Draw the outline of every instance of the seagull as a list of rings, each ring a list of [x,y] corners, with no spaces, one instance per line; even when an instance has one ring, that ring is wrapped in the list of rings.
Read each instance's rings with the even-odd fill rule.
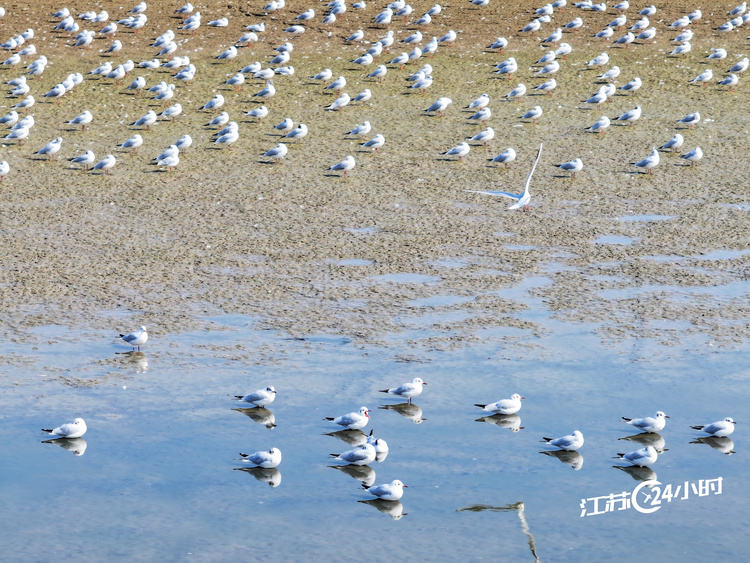
[[[582,102],[584,103],[591,104],[596,104],[598,109],[602,103],[606,102],[608,97],[604,92],[600,90],[600,91],[590,98]]]
[[[118,148],[125,149],[129,149],[127,148],[133,149],[133,153],[139,147],[143,144],[143,139],[140,134],[136,134],[130,138],[120,145]]]
[[[369,409],[363,405],[358,412],[353,412],[334,418],[326,417],[325,419],[333,422],[347,429],[353,430],[360,429],[367,425],[369,418]]]
[[[652,173],[654,167],[658,166],[660,159],[659,154],[656,148],[652,148],[652,153],[650,156],[631,164],[639,168],[646,169],[647,173]]]
[[[376,78],[378,81],[378,83],[382,83],[382,81],[387,72],[387,66],[380,64],[374,71],[367,75],[368,78]]]
[[[668,54],[673,55],[682,55],[683,57],[692,50],[692,46],[689,41],[685,41],[685,42],[681,44]]]
[[[177,103],[165,109],[159,116],[169,119],[175,118],[182,113],[182,108],[181,104]]]
[[[82,128],[81,130],[84,131],[86,130],[86,126],[93,120],[93,116],[90,111],[86,110],[85,111],[73,119],[68,122],[68,124],[76,125],[80,124]]]
[[[140,352],[140,346],[146,343],[148,339],[148,335],[145,326],[141,326],[139,329],[128,334],[121,334],[120,338],[135,349],[137,348]],[[106,158],[96,165],[98,166],[107,159]],[[100,169],[107,169],[103,165]],[[114,161],[114,157],[109,155],[112,159]],[[114,167],[114,162],[112,164]]]
[[[581,448],[584,442],[584,438],[581,432],[577,430],[575,430],[572,435],[569,435],[554,439],[545,437],[542,440],[560,449],[566,451],[575,451]]]
[[[636,77],[621,87],[620,90],[627,92],[634,92],[641,88],[642,84],[642,80],[638,77]]]
[[[224,105],[225,101],[224,97],[220,94],[216,94],[212,99],[207,102],[204,106],[199,109],[204,110],[211,110],[218,111],[218,109]]]
[[[701,118],[700,113],[696,112],[687,115],[678,121],[678,123],[683,123],[690,126],[688,127],[693,130],[693,126],[700,121]]]
[[[657,32],[656,28],[652,27],[646,30],[645,30],[638,35],[637,34],[636,39],[644,41],[646,41],[650,40],[654,38]]]
[[[609,39],[614,33],[614,29],[611,27],[605,27],[605,29],[595,34],[594,37],[599,38],[603,38],[607,41],[609,41]]]
[[[469,153],[470,149],[470,144],[463,142],[458,145],[440,154],[451,156],[456,156],[460,162],[464,156]]]
[[[666,143],[660,148],[664,150],[670,149],[673,152],[678,149],[682,146],[684,142],[684,138],[681,134],[677,133]]]
[[[574,31],[582,27],[584,22],[583,22],[582,18],[578,17],[576,17],[571,21],[563,26],[563,27],[572,31]]]
[[[276,397],[276,391],[273,386],[269,386],[263,389],[253,392],[243,396],[234,396],[238,399],[245,402],[251,403],[258,407],[264,407],[274,401]]]
[[[552,61],[554,61],[557,55],[556,55],[555,51],[549,51],[539,59],[536,63],[536,64],[540,64],[544,65]]]
[[[72,423],[67,423],[53,429],[42,429],[43,432],[62,438],[73,439],[82,437],[86,433],[87,429],[85,421],[81,418],[75,418]]]
[[[693,37],[694,33],[692,30],[688,29],[683,31],[670,41],[672,42],[681,43],[685,42],[689,42]]]
[[[171,173],[173,169],[178,165],[180,161],[178,152],[174,153],[166,156],[166,157],[158,159],[156,163],[158,166],[162,166],[167,167],[169,172]],[[176,145],[171,145],[174,146],[176,149]]]
[[[338,454],[329,454],[337,460],[345,461],[351,465],[361,466],[366,465],[374,461],[377,455],[375,449],[371,443],[365,443],[351,450]]]
[[[423,78],[416,81],[409,89],[421,89],[422,93],[424,94],[428,88],[432,85],[433,81],[433,76],[427,76]]]
[[[744,57],[744,58],[730,68],[728,72],[732,73],[736,72],[741,76],[747,69],[750,64],[750,60],[748,57]]]
[[[506,38],[502,37],[498,37],[488,48],[489,49],[496,49],[500,51],[498,52],[502,52],[502,49],[506,47],[508,45],[508,41]]]
[[[88,169],[89,165],[93,163],[95,159],[94,153],[90,149],[83,154],[69,159],[70,162],[76,164],[82,164]]]
[[[621,44],[625,45],[625,48],[629,48],[630,43],[632,43],[635,39],[635,35],[631,32],[630,31],[623,36],[617,39],[614,43],[617,44]]]
[[[438,116],[442,117],[445,111],[450,104],[452,104],[452,99],[445,97],[441,97],[434,103],[428,108],[424,111],[427,113],[436,112]]]
[[[327,170],[331,171],[335,171],[344,170],[344,178],[348,177],[348,171],[352,170],[355,165],[355,161],[353,156],[349,155],[342,161],[328,168]]]
[[[134,122],[132,125],[137,127],[145,125],[150,132],[150,126],[157,121],[157,114],[153,110],[149,110],[146,114]]]
[[[393,394],[403,398],[406,398],[408,403],[412,403],[412,398],[421,394],[423,390],[423,386],[427,384],[420,378],[416,377],[410,382],[406,383],[394,388],[380,390],[380,392]]]
[[[266,103],[270,103],[270,99],[275,95],[276,89],[273,84],[271,80],[266,80],[266,87],[260,91],[253,95],[253,97],[261,97],[266,99]]]
[[[9,165],[6,161],[2,161],[1,163],[0,161],[0,181],[4,180],[4,177],[8,174],[10,170],[10,166]]]
[[[330,111],[334,111],[339,110],[349,104],[351,99],[347,92],[343,94],[337,98],[334,102],[325,108]]]
[[[539,152],[525,184],[523,192],[520,194],[514,194],[503,191],[484,191],[466,190],[473,193],[478,193],[486,195],[499,196],[506,197],[516,201],[506,209],[513,210],[523,208],[528,211],[531,196],[529,192],[529,187],[532,176],[535,169],[541,156],[543,144],[540,144]],[[512,152],[512,158],[505,161],[506,163],[515,159],[515,151],[512,149],[507,149],[506,153],[513,151]],[[492,160],[494,161],[502,155],[497,155],[499,156]]]
[[[237,57],[238,51],[235,46],[231,46],[228,48],[215,58],[219,60],[230,60]]]
[[[246,115],[257,118],[259,123],[268,115],[269,111],[267,106],[263,105],[248,112],[246,112]]]
[[[502,399],[490,404],[476,404],[474,405],[481,408],[487,412],[491,412],[495,414],[509,415],[517,413],[522,408],[521,400],[526,398],[515,393],[508,399]]]
[[[560,63],[554,59],[553,61],[546,65],[542,68],[535,73],[537,74],[553,74],[559,71],[560,67]]]
[[[575,158],[577,159],[558,165],[553,165],[563,170],[571,173],[570,179],[575,178],[575,174],[583,168],[583,164],[580,158]]]
[[[304,124],[299,124],[296,129],[294,129],[285,135],[284,138],[293,139],[301,139],[308,134],[308,127]]]
[[[706,86],[709,81],[713,79],[713,72],[710,68],[705,70],[699,75],[688,82],[693,83],[702,83],[703,86]]]
[[[732,418],[728,417],[723,420],[706,425],[691,426],[692,429],[702,431],[712,436],[719,437],[723,437],[728,436],[734,432],[736,423]]]
[[[689,162],[690,165],[694,165],[703,157],[703,153],[700,147],[696,147],[696,148],[681,156],[681,158]]]
[[[225,133],[220,135],[214,142],[216,144],[227,144],[228,150],[232,151],[232,146],[239,138],[239,132],[236,126],[235,122],[230,122],[230,124],[235,123],[234,127]]]
[[[531,119],[533,123],[537,123],[537,120],[543,113],[541,106],[536,106],[530,110],[523,115],[520,119]]]
[[[606,116],[602,116],[598,121],[589,128],[587,130],[592,132],[597,133],[605,134],[605,130],[610,126],[611,120]]]
[[[347,82],[344,76],[340,76],[329,85],[324,88],[324,90],[332,89],[334,92],[338,93],[345,88]]]
[[[656,462],[658,458],[658,454],[655,448],[650,445],[640,449],[626,454],[622,453],[618,453],[615,459],[620,459],[628,462],[635,466],[646,467],[651,465]]]
[[[489,104],[490,100],[488,94],[484,93],[469,104],[466,108],[467,109],[479,110],[485,107]],[[509,94],[507,97],[511,97]]]
[[[735,74],[731,74],[730,76],[717,83],[720,85],[728,86],[730,92],[734,92],[734,87],[739,81],[739,77]]]
[[[44,147],[35,153],[41,155],[47,155],[48,158],[55,154],[60,150],[63,139],[58,137],[44,146]]]
[[[653,433],[658,433],[666,426],[666,418],[670,417],[661,411],[657,411],[654,417],[648,417],[635,419],[622,417],[624,421],[642,431],[642,432]]]
[[[262,156],[270,158],[273,158],[276,163],[280,163],[282,159],[286,156],[288,150],[287,146],[283,143],[278,143],[276,147],[265,152]]]
[[[0,124],[5,124],[3,125],[11,126],[17,123],[19,118],[18,114],[15,110],[11,110],[11,111],[0,119]]]
[[[184,152],[192,145],[193,141],[192,137],[188,134],[185,134],[179,139],[175,142],[175,146],[179,149],[179,152]]]
[[[727,57],[727,51],[722,48],[712,48],[712,53],[706,58],[711,60],[718,61],[722,60]]]
[[[507,149],[493,158],[488,160],[500,164],[504,164],[507,169],[510,162],[514,161],[516,157],[516,151],[512,148],[507,148]]]
[[[346,133],[345,132],[345,136],[361,136],[365,135],[371,131],[371,125],[369,121],[364,121],[362,124],[356,125],[353,129]]]
[[[382,500],[387,501],[398,501],[403,495],[403,489],[408,487],[399,480],[397,479],[388,484],[382,484],[374,486],[366,487],[367,491]]]
[[[444,43],[449,44],[456,41],[457,35],[455,31],[450,29],[447,33],[438,39],[438,43]]]
[[[535,90],[539,90],[544,92],[548,95],[550,95],[552,91],[557,87],[557,81],[553,78],[549,80],[534,88]]]
[[[479,122],[483,124],[491,117],[492,113],[490,107],[485,107],[478,111],[468,118],[468,119],[481,121]]]
[[[376,151],[385,144],[385,137],[381,134],[377,134],[374,138],[362,144],[363,147],[372,148],[373,151]]]
[[[629,123],[636,121],[640,118],[641,114],[641,106],[637,106],[632,110],[630,110],[620,115],[620,116],[614,119],[617,121],[621,121]]]
[[[609,55],[605,52],[602,53],[587,63],[588,66],[597,66],[602,67],[609,62]]]
[[[257,467],[266,468],[276,468],[281,462],[281,451],[277,448],[274,447],[267,451],[260,451],[250,454],[240,453],[239,455],[243,457],[245,461],[251,463]]]
[[[287,133],[291,131],[294,127],[293,120],[290,118],[286,118],[274,127],[274,129],[279,131],[283,133]]]
[[[495,134],[494,129],[488,126],[486,129],[479,133],[478,133],[468,139],[477,142],[482,142],[486,146],[490,140],[494,138]]]

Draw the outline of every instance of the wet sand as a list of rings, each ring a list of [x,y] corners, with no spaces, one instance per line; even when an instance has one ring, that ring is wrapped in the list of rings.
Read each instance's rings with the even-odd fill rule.
[[[413,300],[443,296],[467,297],[429,310],[470,312],[430,346],[449,347],[474,336],[478,327],[519,326],[515,312],[526,307],[509,290],[528,277],[548,276],[554,281],[535,290],[562,319],[596,321],[605,340],[647,336],[677,341],[689,334],[707,335],[721,346],[748,338],[748,181],[741,168],[748,150],[748,89],[743,78],[733,94],[715,85],[725,70],[748,53],[745,29],[722,35],[712,30],[725,20],[723,8],[697,22],[692,52],[685,59],[666,56],[674,46],[665,25],[690,10],[684,2],[659,12],[656,43],[621,48],[591,37],[615,16],[568,9],[553,21],[560,26],[579,15],[588,23],[581,32],[564,34],[574,50],[556,77],[559,85],[552,96],[527,94],[521,104],[500,99],[520,81],[530,88],[544,82],[529,69],[545,51],[537,38],[516,33],[540,3],[522,2],[516,17],[506,17],[520,3],[494,2],[481,10],[468,3],[446,9],[425,33],[425,40],[455,28],[460,39],[402,71],[390,65],[385,81],[378,85],[350,62],[370,45],[343,45],[343,39],[361,26],[370,42],[386,34],[369,23],[380,8],[371,4],[362,14],[350,8],[329,31],[316,24],[294,42],[294,77],[277,77],[269,115],[261,124],[243,114],[261,104],[251,98],[263,82],[250,79],[238,93],[222,83],[246,64],[267,59],[289,36],[282,31],[303,8],[271,17],[248,13],[243,4],[203,4],[204,23],[195,37],[180,31],[178,55],[188,55],[200,70],[192,84],[178,84],[174,100],[183,105],[183,115],[143,132],[128,125],[160,103],[124,90],[136,75],[146,76],[148,87],[162,80],[177,82],[167,70],[135,69],[122,85],[86,74],[104,61],[152,60],[159,50],[148,46],[158,34],[181,25],[168,8],[148,8],[149,23],[142,33],[117,32],[126,47],[115,58],[102,55],[110,40],[97,38],[91,51],[70,47],[70,35],[53,32],[52,4],[45,2],[11,10],[0,22],[3,38],[34,27],[37,50],[52,62],[41,80],[31,80],[36,125],[22,146],[5,140],[0,157],[11,165],[0,200],[0,294],[4,335],[22,339],[30,327],[53,324],[119,331],[145,323],[153,336],[205,327],[209,315],[241,312],[296,336],[328,332],[371,341],[400,328],[421,309]],[[639,75],[645,84],[636,96],[617,94],[600,112],[581,103],[601,85],[585,63],[604,50],[622,70],[617,87]],[[475,145],[461,163],[439,154],[485,128],[468,120],[464,107],[483,92],[490,94],[496,138],[487,147]],[[228,99],[225,108],[240,125],[240,138],[231,151],[214,148],[207,123],[213,114],[198,109],[219,90]],[[327,67],[347,78],[350,95],[370,87],[372,103],[332,112],[322,111],[336,96],[306,78]],[[629,166],[678,132],[686,136],[682,153],[700,145],[706,155],[696,167],[683,166],[678,154],[661,153],[661,164],[648,176]],[[287,117],[306,123],[311,131],[278,166],[259,156],[281,140],[272,127]],[[531,211],[504,211],[509,202],[466,192],[478,189],[520,191],[541,142],[545,150],[531,185]],[[243,33],[245,24],[267,22],[261,41],[232,61],[219,63],[213,59]],[[111,176],[77,170],[66,160],[91,148],[99,158],[114,153],[119,161]],[[150,164],[151,159],[187,132],[195,139],[173,174]],[[344,133],[367,119],[388,140],[379,155],[367,151]],[[602,115],[615,116],[642,104],[644,116],[633,126],[612,126],[604,137],[584,131]],[[714,68],[715,78],[706,88],[687,83],[708,66],[705,58],[714,46],[726,47],[730,56]],[[41,97],[71,72],[83,72],[86,81],[58,104]],[[408,89],[404,78],[427,62],[433,65],[435,82],[425,95]],[[520,62],[516,80],[496,79],[493,66],[512,55]],[[586,167],[572,180],[550,165],[581,157]],[[507,171],[487,161],[510,145],[520,155]],[[351,153],[358,164],[347,179],[325,170]],[[51,160],[32,154],[58,135],[64,138],[62,151]],[[443,118],[423,112],[439,96],[449,96],[454,103]],[[96,116],[87,132],[65,124],[86,108]],[[137,154],[114,149],[138,131],[145,139]],[[677,119],[698,110],[704,119],[692,130],[677,127]],[[546,111],[536,126],[518,117],[536,104]],[[511,42],[502,55],[485,49],[500,34]],[[416,29],[412,23],[393,22],[398,41]],[[230,16],[229,28],[209,28],[207,21]],[[3,83],[21,74],[21,68],[1,68]],[[91,6],[75,1],[67,4],[76,15]],[[386,63],[404,49],[394,46],[379,62]],[[110,9],[110,18],[123,18],[125,10]],[[4,98],[2,114],[17,101]],[[432,4],[419,3],[415,15]]]

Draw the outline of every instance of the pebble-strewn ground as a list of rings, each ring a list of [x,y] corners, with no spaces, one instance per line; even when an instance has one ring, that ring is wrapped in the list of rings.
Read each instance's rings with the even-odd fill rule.
[[[409,301],[427,296],[454,295],[473,298],[444,307],[469,311],[471,317],[449,327],[467,339],[478,326],[527,326],[513,316],[525,304],[505,297],[503,292],[528,276],[549,275],[553,282],[536,290],[562,318],[601,322],[604,337],[657,336],[670,341],[698,332],[724,343],[747,338],[749,197],[747,170],[750,77],[744,76],[733,94],[716,84],[733,64],[750,53],[750,26],[725,33],[714,31],[735,4],[715,3],[693,27],[692,51],[685,58],[669,56],[676,33],[666,25],[697,7],[686,1],[663,3],[651,23],[659,31],[654,41],[626,48],[592,37],[617,15],[613,10],[597,14],[568,6],[535,36],[517,33],[543,3],[493,1],[481,9],[467,2],[450,3],[424,30],[422,45],[454,28],[457,42],[402,69],[390,64],[383,84],[364,76],[408,48],[396,44],[365,70],[351,63],[391,28],[399,42],[417,27],[400,19],[385,28],[370,21],[385,6],[370,1],[366,10],[349,9],[328,29],[320,24],[324,3],[291,1],[281,14],[263,14],[260,2],[196,2],[204,21],[195,35],[179,30],[178,2],[151,2],[146,26],[137,34],[121,27],[116,36],[125,46],[115,57],[103,53],[112,40],[98,35],[90,50],[72,46],[72,35],[52,30],[58,21],[48,16],[64,4],[45,2],[7,4],[0,26],[0,41],[34,28],[33,44],[51,61],[42,79],[30,80],[35,126],[23,144],[3,140],[0,156],[12,169],[0,186],[0,293],[4,331],[17,337],[26,327],[53,323],[118,331],[146,323],[152,336],[201,326],[205,314],[247,313],[292,333],[335,332],[374,340],[416,311]],[[194,81],[183,84],[167,69],[135,69],[121,84],[87,74],[102,63],[151,60],[160,51],[149,44],[167,29],[175,30],[179,56],[188,56],[198,69]],[[269,61],[275,47],[291,39],[294,76],[277,76],[269,115],[260,123],[244,114],[262,104],[253,96],[265,84],[249,77],[238,93],[223,83],[248,63]],[[551,96],[530,94],[545,79],[534,74],[534,63],[546,52],[539,40],[579,15],[586,25],[563,39],[574,48],[556,76],[559,85]],[[183,114],[146,130],[129,125],[151,108],[159,112],[167,106],[124,89],[139,74],[151,86],[163,80],[174,83]],[[211,112],[198,109],[218,91],[227,98],[224,108],[239,125],[240,137],[231,151],[212,144]],[[337,97],[309,77],[326,68],[346,78],[349,95],[371,88],[371,102],[330,113],[322,109]],[[617,94],[599,110],[582,103],[601,86],[596,76],[616,63],[622,70],[617,87],[638,75],[644,82],[637,94]],[[531,211],[503,211],[509,202],[466,192],[484,188],[520,192],[541,142],[544,151],[531,185]],[[272,127],[288,116],[311,130],[301,142],[291,143],[282,165],[260,156],[281,140]],[[680,132],[686,141],[677,154],[664,153],[653,175],[638,173],[632,164]],[[99,159],[113,153],[119,162],[110,176],[78,169],[66,160],[91,149]],[[195,139],[172,174],[150,161],[186,132]],[[246,24],[266,22],[260,41],[228,62],[214,59],[244,33]],[[644,116],[632,126],[611,126],[605,136],[584,131],[602,115],[613,117],[641,104]],[[497,133],[487,147],[477,144],[461,162],[440,154],[489,125]],[[65,2],[74,14],[108,9],[111,21],[125,17],[130,4]],[[86,81],[56,103],[42,96],[72,72],[84,73]],[[486,91],[493,114],[485,126],[470,121],[465,106]],[[425,94],[409,89],[405,78],[429,61],[435,81]],[[319,13],[303,35],[292,39],[283,30],[309,6]],[[520,67],[513,81],[493,74],[494,66],[512,55]],[[347,179],[325,169],[352,154],[358,163]],[[575,180],[551,166],[578,157],[585,163]],[[52,160],[33,154],[58,135],[64,138],[61,151]],[[510,146],[519,156],[508,170],[487,161]],[[422,274],[439,281],[394,282],[377,276],[398,273]],[[442,95],[454,100],[443,118],[423,111]],[[137,154],[114,148],[138,132],[144,137]],[[520,81],[530,89],[520,104],[502,98]],[[706,156],[690,168],[678,156],[699,145]],[[67,122],[88,109],[95,119],[85,132]],[[378,132],[387,137],[379,154],[359,146]],[[343,135],[367,119],[373,130],[362,140]],[[677,124],[678,119],[698,110],[703,120],[692,130]],[[518,118],[536,104],[545,110],[537,125]],[[715,77],[706,87],[687,82],[711,66]],[[604,69],[590,70],[586,63],[604,51],[611,57]],[[712,47],[726,47],[729,56],[717,64],[706,62]],[[669,333],[661,319],[690,321],[690,328]],[[511,42],[502,54],[485,49],[500,35]],[[3,83],[22,74],[23,68],[0,66]],[[361,27],[366,44],[346,44],[343,39]],[[229,27],[212,29],[207,22],[228,16]],[[629,26],[645,3],[631,2]],[[663,220],[626,220],[633,215],[669,216]],[[5,96],[0,113],[5,114],[18,100]],[[413,2],[416,18],[433,2]],[[78,20],[84,30],[104,27]]]

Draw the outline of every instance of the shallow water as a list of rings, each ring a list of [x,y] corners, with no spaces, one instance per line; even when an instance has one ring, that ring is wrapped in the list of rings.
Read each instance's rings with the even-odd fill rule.
[[[5,530],[2,543],[5,560],[139,558],[214,560],[263,552],[269,560],[341,558],[350,550],[366,549],[368,560],[385,560],[402,551],[433,561],[453,552],[468,560],[555,560],[623,561],[625,552],[648,548],[654,560],[703,557],[739,561],[749,547],[743,518],[750,478],[744,450],[750,381],[747,341],[726,348],[691,340],[684,322],[661,327],[677,335],[668,345],[649,339],[601,342],[596,325],[561,321],[533,292],[550,281],[541,275],[504,292],[506,298],[523,300],[529,308],[515,316],[542,325],[541,333],[506,327],[477,329],[475,342],[449,349],[432,347],[433,339],[451,339],[451,319],[463,323],[472,312],[449,294],[410,304],[419,315],[401,320],[404,330],[383,336],[378,346],[356,344],[358,339],[320,334],[301,339],[256,327],[255,319],[236,315],[208,318],[210,330],[183,334],[160,334],[156,325],[143,352],[135,353],[103,333],[68,333],[63,326],[40,327],[15,341],[1,343],[3,404],[2,513]],[[619,417],[651,415],[661,409],[671,417],[662,434],[667,450],[652,468],[663,485],[671,484],[674,498],[650,514],[628,509],[592,515],[593,500],[582,517],[581,499],[632,493],[641,481],[616,468],[615,453],[635,450],[641,445],[621,439],[633,434]],[[358,409],[363,404],[372,409],[371,429],[390,444],[390,454],[369,473],[348,475],[329,456],[352,446],[328,434],[337,431],[325,418]],[[83,416],[89,428],[81,456],[46,443],[38,429]],[[738,419],[732,455],[694,441],[701,435],[688,426],[727,417]],[[381,484],[399,478],[408,485],[401,505],[371,506],[358,478]],[[267,428],[269,412],[246,411],[232,398],[272,383],[279,394],[269,409],[277,427]],[[579,454],[566,460],[542,454],[551,450],[540,438],[567,434],[579,428],[587,439]],[[237,453],[279,447],[284,455],[278,472],[249,472]],[[474,405],[509,396],[515,391],[527,397],[517,418],[487,417]],[[394,408],[403,402],[377,391],[420,376],[429,384],[414,406]],[[700,480],[723,478],[721,494],[698,495]],[[647,504],[647,488],[635,496]]]

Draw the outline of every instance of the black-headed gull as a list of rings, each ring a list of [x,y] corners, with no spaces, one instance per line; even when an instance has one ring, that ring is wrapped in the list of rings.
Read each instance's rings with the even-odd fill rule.
[[[679,120],[678,119],[678,123],[682,123],[688,125],[690,129],[693,129],[694,125],[700,121],[701,117],[699,112],[695,112],[690,114],[689,114]]]
[[[647,417],[634,419],[632,418],[622,417],[623,420],[643,432],[652,433],[658,433],[666,426],[666,418],[670,417],[661,411],[657,411],[654,417]]]
[[[625,112],[613,120],[624,122],[627,123],[632,123],[638,120],[641,116],[642,110],[641,106],[637,106],[632,110],[628,110],[630,111]]]
[[[148,339],[148,334],[145,326],[142,326],[137,330],[128,334],[120,334],[120,338],[135,349],[140,350],[140,346],[146,343]]]
[[[652,173],[653,169],[659,164],[660,160],[659,154],[656,148],[652,148],[652,154],[649,156],[637,162],[631,164],[641,169],[645,169],[647,173]]]
[[[390,483],[367,487],[368,486],[363,487],[370,493],[382,500],[387,501],[398,501],[403,495],[403,489],[408,487],[399,480],[397,479]]]
[[[375,438],[373,434],[373,429],[367,437],[367,443],[370,443],[375,449],[376,453],[380,454],[383,453],[388,453],[389,449],[387,442],[381,438]]]
[[[259,407],[263,407],[273,402],[276,397],[276,391],[273,386],[269,386],[264,389],[261,389],[243,396],[234,396],[241,401],[251,403]]]
[[[734,86],[738,84],[740,78],[735,74],[730,74],[730,76],[718,82],[718,84],[724,86],[728,86],[730,92],[734,92]]]
[[[493,158],[488,160],[500,164],[504,164],[507,169],[511,162],[515,160],[516,156],[516,151],[512,148],[507,148],[507,149]]]
[[[342,161],[328,168],[327,170],[332,171],[344,171],[344,178],[348,177],[348,171],[352,170],[356,164],[355,160],[353,156],[349,155]]]
[[[581,432],[576,429],[573,434],[554,439],[550,438],[544,437],[542,441],[566,451],[575,451],[581,448],[584,442],[584,438]]]
[[[425,113],[436,112],[438,116],[443,117],[444,113],[448,106],[452,104],[452,99],[445,97],[441,97],[434,103],[428,108],[425,110]]]
[[[288,152],[288,147],[283,143],[278,143],[275,147],[263,153],[262,156],[272,158],[277,164],[281,162]]]
[[[666,143],[659,149],[666,150],[670,150],[673,152],[678,149],[682,146],[684,142],[684,138],[681,134],[677,133]]]
[[[243,460],[253,464],[257,467],[266,468],[275,468],[281,463],[281,451],[277,448],[274,447],[267,451],[260,451],[249,454],[240,453],[239,455],[243,457]]]
[[[705,87],[709,81],[713,80],[713,71],[709,68],[700,73],[699,75],[689,81],[691,83],[697,83],[701,84]]]
[[[605,134],[606,129],[610,126],[611,122],[607,116],[602,116],[599,120],[586,130],[598,133]]]
[[[571,176],[570,177],[571,179],[575,178],[575,173],[583,169],[583,164],[580,158],[573,159],[574,160],[557,165],[552,165],[557,167],[566,172],[570,172]]]
[[[703,153],[700,147],[696,147],[696,148],[681,156],[681,158],[687,161],[691,165],[695,164],[703,157]]]
[[[58,137],[48,143],[34,154],[45,155],[50,158],[54,155],[60,150],[62,144],[63,138]]]
[[[340,454],[330,454],[335,460],[344,461],[352,465],[358,465],[356,466],[366,465],[374,461],[377,455],[375,449],[371,443],[365,443],[351,450],[349,450]]]
[[[42,429],[43,432],[47,432],[48,434],[57,436],[61,438],[66,438],[70,439],[79,438],[85,434],[87,430],[86,422],[81,418],[75,418],[72,423],[67,423],[53,429]]]
[[[543,110],[540,106],[536,106],[525,113],[520,119],[531,119],[532,123],[536,124],[538,118],[543,114]]]
[[[381,134],[377,134],[376,136],[362,144],[363,147],[370,148],[374,151],[376,151],[385,144],[385,137]]]
[[[360,137],[365,135],[369,133],[371,129],[371,125],[369,121],[365,121],[361,124],[359,124],[349,131],[345,133],[345,136],[355,136]]]
[[[487,127],[486,129],[480,132],[473,136],[468,138],[470,140],[483,143],[483,145],[487,145],[489,141],[493,139],[495,135],[494,129],[491,127]]]
[[[509,192],[501,191],[486,191],[466,190],[474,193],[478,193],[486,195],[507,197],[516,201],[506,209],[510,210],[521,209],[528,210],[531,196],[529,191],[529,187],[532,176],[541,156],[543,144],[540,144],[540,146],[537,157],[526,181],[523,192],[520,194],[513,194]]]
[[[304,124],[299,124],[296,128],[287,133],[284,137],[288,139],[301,139],[307,135],[308,131],[308,127]]]
[[[521,409],[522,405],[521,400],[526,398],[515,392],[509,399],[501,399],[493,403],[487,404],[476,404],[474,405],[481,408],[487,412],[491,412],[497,414],[509,415],[517,413]]]
[[[358,412],[353,412],[345,414],[335,418],[326,417],[325,420],[331,421],[349,430],[355,430],[360,429],[367,425],[370,417],[369,414],[369,410],[366,406],[362,406]]]
[[[734,432],[736,423],[732,418],[728,417],[723,420],[706,425],[700,426],[702,425],[691,426],[691,428],[705,432],[711,436],[722,437],[728,436]]]
[[[526,94],[527,89],[525,85],[520,82],[515,88],[508,93],[505,97],[510,99],[515,98],[517,102],[521,102],[521,97]]]
[[[412,398],[421,394],[423,390],[423,386],[427,384],[420,377],[416,377],[411,381],[394,388],[385,389],[381,389],[380,392],[393,394],[406,399],[411,403]]]
[[[650,466],[658,460],[658,453],[655,448],[650,445],[629,453],[618,453],[615,459],[620,459],[628,462],[635,466],[644,467]]]
[[[458,145],[440,154],[450,156],[456,156],[458,161],[462,161],[463,156],[467,155],[470,151],[470,146],[467,142],[463,142]]]
[[[324,108],[327,110],[332,111],[340,111],[344,107],[350,103],[352,97],[347,93],[345,92],[339,96],[334,102]]]

